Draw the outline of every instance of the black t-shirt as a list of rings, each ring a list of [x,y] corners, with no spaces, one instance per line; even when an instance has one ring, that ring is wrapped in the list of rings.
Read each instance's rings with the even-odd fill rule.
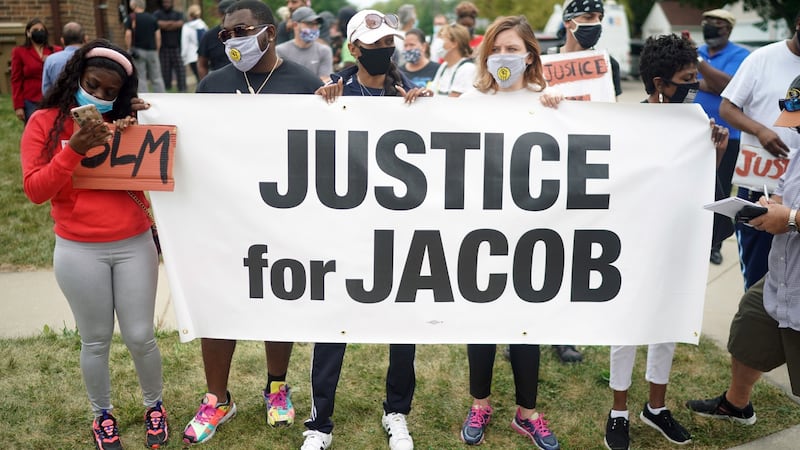
[[[152,14],[145,12],[140,13],[132,13],[135,18],[135,29],[131,28],[133,27],[130,14],[125,23],[125,29],[132,29],[133,35],[132,47],[147,50],[156,50],[155,33],[159,28],[156,19]]]
[[[218,35],[221,29],[221,25],[217,25],[205,33],[200,40],[198,48],[198,55],[205,57],[209,60],[209,70],[217,70],[231,63],[230,62],[225,53],[224,44],[219,40]]]
[[[285,59],[276,69],[260,93],[283,94],[313,94],[322,84],[320,78],[303,66]],[[244,94],[250,94],[243,73],[231,64],[208,74],[197,86],[196,93],[236,93],[237,90]],[[247,76],[252,87],[255,91],[262,85],[269,73],[258,73],[248,72]]]
[[[161,31],[162,47],[169,48],[180,48],[182,29],[178,28],[179,29],[167,31],[163,30]],[[172,21],[184,21],[183,13],[174,9],[169,11],[158,10],[153,14],[157,20]]]
[[[426,88],[428,83],[433,80],[438,70],[440,65],[430,60],[429,63],[421,69],[417,71],[411,71],[407,70],[405,65],[399,68],[407,78],[416,86],[422,88]]]

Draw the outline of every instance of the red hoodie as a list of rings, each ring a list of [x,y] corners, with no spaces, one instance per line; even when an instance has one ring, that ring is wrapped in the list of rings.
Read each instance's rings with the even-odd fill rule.
[[[72,173],[84,157],[69,147],[68,142],[73,133],[73,121],[67,116],[52,159],[46,160],[46,144],[50,130],[54,127],[58,109],[37,110],[30,118],[23,132],[21,144],[21,156],[24,192],[31,201],[38,204],[50,200],[55,233],[62,238],[84,242],[109,242],[129,238],[145,232],[150,226],[150,221],[143,209],[125,191],[77,189],[72,188]],[[133,192],[144,204],[150,206],[142,191]]]

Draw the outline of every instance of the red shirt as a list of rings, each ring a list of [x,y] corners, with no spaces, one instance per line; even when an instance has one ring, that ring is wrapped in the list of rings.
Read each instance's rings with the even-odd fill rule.
[[[24,107],[24,100],[28,100],[34,102],[40,102],[42,98],[42,81],[44,61],[48,55],[63,49],[59,46],[45,46],[43,49],[43,55],[41,57],[35,48],[32,44],[31,46],[19,46],[12,49],[11,58],[11,83],[13,103],[13,108],[16,110]]]
[[[55,233],[62,238],[83,242],[110,242],[129,238],[142,233],[150,228],[150,221],[146,213],[125,191],[77,189],[72,188],[72,173],[84,157],[72,149],[68,142],[73,133],[73,120],[67,116],[52,159],[46,161],[46,144],[50,131],[54,128],[58,110],[51,108],[36,111],[30,118],[23,132],[21,143],[21,158],[23,174],[23,190],[30,200],[38,204],[50,200]],[[142,191],[133,192],[146,206],[150,206]]]

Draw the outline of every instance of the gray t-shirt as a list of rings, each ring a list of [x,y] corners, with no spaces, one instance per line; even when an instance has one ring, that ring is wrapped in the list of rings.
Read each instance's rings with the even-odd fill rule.
[[[322,44],[317,41],[313,42],[311,46],[304,48],[298,47],[293,39],[276,46],[277,54],[284,59],[292,61],[307,68],[321,78],[325,78],[329,77],[333,70],[332,65],[332,51],[329,46]]]

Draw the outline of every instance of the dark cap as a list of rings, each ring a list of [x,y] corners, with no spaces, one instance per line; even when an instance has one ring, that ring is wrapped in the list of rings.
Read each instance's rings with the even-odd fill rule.
[[[321,17],[314,12],[311,8],[303,6],[298,8],[292,13],[291,18],[292,21],[300,23],[305,23],[316,22],[321,24],[323,21]]]

